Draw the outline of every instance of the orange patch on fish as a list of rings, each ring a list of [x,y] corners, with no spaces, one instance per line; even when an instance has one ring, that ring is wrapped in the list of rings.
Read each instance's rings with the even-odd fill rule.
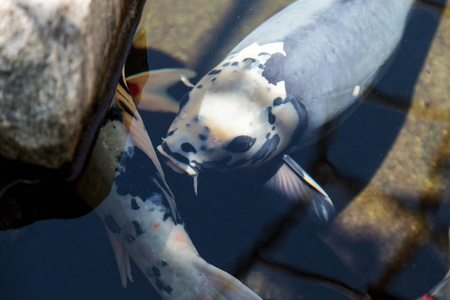
[[[160,223],[156,223],[152,225],[152,228],[157,229],[160,227]]]
[[[140,87],[139,86],[139,85],[132,83],[128,82],[127,85],[128,85],[128,89],[130,93],[133,96],[131,97],[135,97],[141,94],[142,91]]]
[[[178,233],[174,235],[171,240],[172,242],[185,243],[186,241],[186,236],[184,234]]]
[[[418,299],[420,300],[439,300],[436,296],[427,294],[422,297]]]

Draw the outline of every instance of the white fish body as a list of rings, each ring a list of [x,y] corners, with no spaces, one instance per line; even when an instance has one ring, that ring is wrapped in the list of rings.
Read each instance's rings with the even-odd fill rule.
[[[96,208],[96,212],[103,221],[111,239],[118,263],[123,285],[126,286],[127,279],[132,280],[130,269],[129,256],[133,259],[143,273],[164,299],[262,299],[238,280],[225,272],[209,264],[200,257],[185,230],[184,224],[177,211],[173,196],[164,179],[164,175],[148,135],[131,98],[119,84],[116,94],[116,101],[111,108],[109,121],[102,128],[92,155],[94,162],[102,162],[112,149],[125,145],[122,156],[111,162],[117,169],[109,196]],[[98,165],[99,172],[107,168]],[[108,174],[98,174],[106,178]]]
[[[171,165],[195,176],[202,170],[219,169],[231,169],[239,167],[260,165],[277,157],[281,158],[294,146],[301,146],[317,137],[318,132],[329,122],[335,119],[350,107],[372,82],[377,72],[393,53],[403,33],[408,13],[414,0],[379,0],[375,1],[355,0],[297,0],[259,26],[234,48],[222,62],[200,80],[189,94],[182,99],[179,113],[172,124],[164,141],[157,149],[169,159]],[[310,186],[318,185],[312,181]],[[331,204],[327,198],[324,203]]]

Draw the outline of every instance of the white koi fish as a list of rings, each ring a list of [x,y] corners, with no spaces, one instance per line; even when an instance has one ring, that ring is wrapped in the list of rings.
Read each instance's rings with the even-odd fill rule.
[[[327,221],[333,213],[333,204],[325,192],[288,154],[295,147],[303,146],[314,140],[325,126],[346,111],[371,84],[377,72],[393,53],[402,35],[413,0],[378,0],[374,1],[358,0],[298,0],[269,19],[253,31],[230,52],[222,62],[200,80],[191,91],[180,101],[180,110],[158,150],[168,158],[170,166],[194,176],[194,187],[199,171],[232,169],[237,167],[255,166],[279,159],[281,167],[268,183],[292,200],[304,198],[306,193],[312,202],[315,212],[322,220]]]
[[[122,86],[118,85],[115,96],[115,101],[110,110],[107,121],[102,128],[92,155],[92,160],[95,164],[100,176],[109,177],[101,171],[107,169],[111,165],[116,167],[112,188],[107,198],[96,208],[96,212],[103,221],[110,237],[119,267],[123,286],[127,285],[127,278],[132,281],[129,256],[133,259],[143,273],[164,299],[262,299],[231,275],[209,264],[199,256],[186,231],[182,220],[177,211],[173,195],[165,181],[164,174],[146,130],[130,96]],[[116,149],[122,145],[126,145],[124,151]],[[122,154],[119,157],[112,155],[118,151]]]

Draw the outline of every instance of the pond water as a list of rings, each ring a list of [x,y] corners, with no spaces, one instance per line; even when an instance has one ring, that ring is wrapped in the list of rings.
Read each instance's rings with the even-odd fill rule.
[[[395,58],[371,92],[342,125],[322,140],[297,152],[293,156],[325,189],[335,204],[336,217],[329,225],[303,221],[302,212],[293,212],[291,206],[266,199],[258,175],[247,170],[211,174],[199,177],[198,196],[194,194],[191,178],[175,173],[164,166],[167,181],[175,195],[179,212],[185,221],[188,232],[200,255],[208,262],[236,276],[265,299],[415,299],[428,291],[445,276],[448,269],[448,228],[450,224],[450,194],[445,187],[450,181],[449,138],[449,113],[441,110],[450,107],[448,103],[448,84],[437,86],[447,90],[436,90],[421,94],[436,98],[417,99],[419,92],[431,87],[426,76],[438,76],[437,70],[427,58],[446,1],[426,1],[416,3]],[[113,252],[102,223],[94,211],[78,219],[41,221],[19,229],[0,232],[0,299],[160,299],[159,295],[132,262],[134,282],[122,288]],[[188,66],[198,72],[199,78],[221,60],[220,52],[236,39],[223,34],[235,32],[245,18],[257,13],[257,1],[234,1],[237,9],[229,11],[225,21],[209,39],[208,50],[203,49],[203,55]],[[148,50],[131,49],[127,73],[132,74],[149,69],[187,66],[182,60],[155,47]],[[174,116],[170,114],[140,112],[154,145],[159,144]],[[178,100],[189,89],[180,84],[169,90]],[[435,53],[448,56],[436,59],[448,67],[449,51],[445,48]]]

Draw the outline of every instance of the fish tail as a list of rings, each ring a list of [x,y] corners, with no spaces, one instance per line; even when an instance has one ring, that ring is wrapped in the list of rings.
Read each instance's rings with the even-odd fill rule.
[[[230,299],[251,300],[263,300],[259,296],[237,279],[229,274],[204,261],[201,257],[196,257],[198,258],[196,262],[197,268],[201,270],[205,275],[207,282],[202,285],[198,299],[209,300],[209,299],[220,300]]]

